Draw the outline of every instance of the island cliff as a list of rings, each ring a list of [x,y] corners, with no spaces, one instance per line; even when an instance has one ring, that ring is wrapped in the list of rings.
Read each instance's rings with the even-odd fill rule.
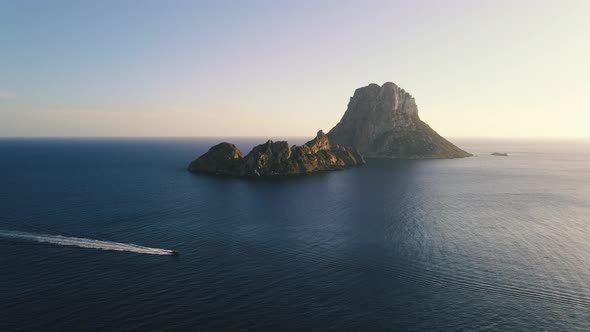
[[[414,99],[410,94],[393,83],[387,82],[381,86],[373,84],[357,89],[349,101],[347,110],[338,124],[327,134],[331,143],[356,148],[365,158],[420,159],[458,158],[473,156],[459,148],[441,136],[418,117],[418,108]]]
[[[221,143],[210,148],[209,151],[190,163],[188,170],[195,173],[207,173],[221,175],[249,177],[271,177],[299,175],[325,171],[338,170],[353,166],[363,165],[365,161],[355,148],[348,148],[338,145],[331,145],[327,136],[320,130],[314,139],[300,146],[289,146],[286,141],[280,141],[274,142],[270,140],[263,144],[254,147],[250,153],[244,157],[242,153],[235,145],[228,143]]]

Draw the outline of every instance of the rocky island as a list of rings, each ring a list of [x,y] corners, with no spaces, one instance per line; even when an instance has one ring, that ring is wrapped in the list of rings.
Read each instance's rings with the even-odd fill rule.
[[[366,158],[411,159],[425,159],[458,158],[468,157],[473,155],[462,150],[438,134],[433,129],[420,119],[417,105],[413,97],[407,91],[388,81],[381,86],[373,84],[357,89],[349,101],[347,110],[340,121],[327,135],[332,143],[355,147]]]
[[[495,152],[494,152],[490,155],[497,156],[507,157],[508,155],[507,153]]]
[[[272,177],[301,175],[319,172],[337,170],[365,164],[364,158],[353,148],[348,148],[338,145],[331,145],[326,135],[320,130],[314,139],[300,146],[289,146],[287,141],[280,141],[274,142],[270,140],[253,148],[251,152],[244,157],[242,153],[233,143],[221,143],[210,148],[209,151],[190,163],[188,170],[195,173],[206,173],[220,175],[247,177]]]
[[[210,148],[208,152],[191,162],[188,168],[189,172],[246,177],[276,177],[308,174],[318,172],[337,170],[365,164],[365,158],[416,159],[462,158],[473,155],[462,150],[438,134],[418,117],[418,108],[414,99],[410,94],[393,83],[387,82],[381,86],[373,84],[357,89],[349,101],[347,110],[341,120],[327,135],[321,130],[317,133],[316,138],[300,146],[289,146],[286,141],[269,141],[255,147],[246,156],[233,144],[224,142]]]

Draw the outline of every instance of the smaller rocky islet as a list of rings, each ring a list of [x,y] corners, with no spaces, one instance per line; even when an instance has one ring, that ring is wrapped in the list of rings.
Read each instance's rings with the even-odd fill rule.
[[[509,157],[508,156],[508,154],[503,152],[494,152],[490,154],[493,156]]]
[[[211,147],[210,150],[189,164],[189,172],[244,177],[273,177],[301,175],[326,171],[341,170],[349,167],[363,165],[365,161],[361,154],[354,148],[348,148],[338,145],[332,146],[324,132],[320,130],[314,139],[300,146],[291,146],[285,141],[274,141],[270,140],[253,148],[246,156],[233,144],[224,142]]]

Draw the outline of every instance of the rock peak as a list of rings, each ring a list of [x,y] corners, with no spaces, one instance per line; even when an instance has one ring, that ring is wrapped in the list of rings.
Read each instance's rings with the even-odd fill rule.
[[[403,158],[407,159],[446,158],[465,157],[471,155],[457,147],[439,135],[420,119],[416,102],[413,96],[392,82],[387,82],[380,86],[375,83],[356,89],[348,104],[347,110],[341,120],[328,134],[329,140],[334,144],[356,147],[365,157],[382,158]]]
[[[399,114],[414,117],[418,117],[418,109],[414,97],[403,89],[391,82],[387,82],[380,86],[374,83],[367,86],[356,89],[349,102],[348,108],[355,107],[362,107],[372,112],[379,111],[383,116],[390,117]],[[391,115],[384,114],[391,113]]]
[[[328,138],[326,134],[321,130],[319,130],[315,138],[305,144],[306,146],[310,147],[312,153],[316,153],[319,151],[326,150],[330,150],[331,146]]]

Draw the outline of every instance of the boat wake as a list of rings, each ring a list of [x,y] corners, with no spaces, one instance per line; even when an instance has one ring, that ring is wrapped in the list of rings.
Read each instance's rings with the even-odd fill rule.
[[[57,235],[41,234],[13,231],[0,230],[0,237],[21,240],[52,244],[56,245],[71,246],[103,250],[132,252],[136,253],[158,255],[174,255],[177,253],[173,250],[147,247],[133,244],[105,241],[90,239]]]

